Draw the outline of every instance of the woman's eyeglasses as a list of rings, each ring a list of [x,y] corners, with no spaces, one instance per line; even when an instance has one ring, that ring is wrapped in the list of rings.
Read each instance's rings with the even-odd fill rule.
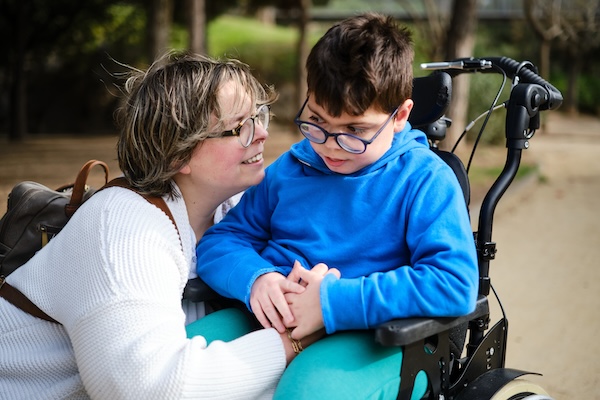
[[[263,129],[268,130],[270,119],[270,107],[267,105],[261,105],[258,109],[256,114],[240,122],[236,128],[222,132],[220,135],[214,137],[224,137],[237,136],[240,144],[245,148],[249,147],[254,138],[255,130],[255,125],[259,124]]]
[[[367,140],[350,133],[331,133],[319,126],[311,122],[303,121],[299,119],[308,101],[307,98],[302,107],[296,116],[294,120],[300,131],[309,141],[320,144],[325,143],[329,137],[334,137],[338,145],[344,150],[350,153],[357,154],[361,154],[365,152],[368,145],[374,141],[396,114],[398,109],[393,112],[370,140]]]

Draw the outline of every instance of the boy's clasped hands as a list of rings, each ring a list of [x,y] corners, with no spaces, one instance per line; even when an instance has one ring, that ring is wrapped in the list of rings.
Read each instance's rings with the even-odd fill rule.
[[[295,261],[293,268],[287,277],[277,272],[271,272],[258,277],[252,286],[250,302],[251,308],[259,322],[266,328],[272,327],[281,333],[285,332],[287,328],[293,329],[291,334],[293,339],[301,339],[324,328],[323,315],[321,311],[320,292],[320,286],[321,282],[327,274],[333,274],[336,278],[340,278],[340,272],[334,268],[330,268],[324,263],[316,264],[310,271],[303,267],[299,261]]]

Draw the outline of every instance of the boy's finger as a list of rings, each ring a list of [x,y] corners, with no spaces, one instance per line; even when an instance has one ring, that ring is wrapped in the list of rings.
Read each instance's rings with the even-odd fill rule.
[[[328,270],[326,274],[332,274],[338,278],[338,280],[341,276],[341,272],[337,269],[336,268],[332,268]]]
[[[290,280],[287,280],[282,282],[281,287],[282,293],[286,293],[290,292],[299,294],[303,292],[305,290],[305,286],[301,283],[294,282]]]
[[[299,280],[301,279],[303,282],[308,283],[313,282],[318,278],[322,277],[323,273],[318,274],[314,272],[314,268],[318,268],[317,267],[316,265],[311,271],[307,270],[303,268],[297,270],[297,275]],[[316,264],[319,265],[325,265],[323,264]],[[320,270],[323,267],[319,267]]]
[[[304,269],[298,260],[296,260],[291,271],[288,275],[287,280],[297,283],[300,279],[299,271]]]
[[[311,270],[311,272],[315,273],[321,276],[325,275],[329,269],[327,265],[323,263],[317,263]]]
[[[285,330],[284,326],[288,326],[294,321],[294,317],[284,296],[282,295],[277,298],[278,299],[273,299],[273,303],[280,318],[279,320],[280,324],[283,318],[282,329]]]
[[[265,309],[265,314],[268,319],[271,323],[266,327],[271,327],[271,326],[276,329],[279,333],[283,333],[286,329],[281,319],[281,317],[276,308],[271,305],[266,311]]]
[[[263,311],[271,323],[270,326],[278,330],[276,331],[280,333],[285,332],[285,326],[281,320],[282,316],[289,318],[288,316],[285,316],[285,310],[282,310],[281,301],[270,298],[263,307]],[[288,314],[291,315],[291,312],[288,307]],[[287,302],[284,307],[287,308]],[[281,297],[283,298],[283,294]]]
[[[251,301],[251,307],[252,311],[259,322],[264,328],[268,328],[273,327],[271,323],[264,313],[262,309],[259,305],[256,305],[259,303],[254,304]]]

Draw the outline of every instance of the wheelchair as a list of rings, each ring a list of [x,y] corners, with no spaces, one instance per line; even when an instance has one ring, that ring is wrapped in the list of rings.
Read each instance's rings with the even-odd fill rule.
[[[506,109],[505,133],[507,153],[504,167],[486,194],[480,206],[477,229],[474,235],[478,258],[479,278],[479,293],[474,312],[455,318],[413,318],[392,320],[374,329],[375,341],[384,346],[403,346],[403,353],[398,400],[410,400],[416,375],[422,370],[427,376],[428,386],[423,400],[553,400],[542,387],[521,377],[536,373],[505,367],[508,323],[505,314],[492,326],[488,298],[492,288],[489,272],[490,261],[495,258],[496,247],[492,239],[493,218],[496,206],[512,182],[519,168],[522,152],[529,147],[529,142],[540,125],[540,111],[557,109],[562,104],[562,95],[557,89],[538,75],[536,67],[530,62],[518,62],[507,57],[459,58],[449,62],[421,64],[422,69],[434,71],[428,76],[415,78],[413,82],[413,99],[415,104],[409,119],[413,127],[420,129],[427,134],[431,150],[435,152],[453,169],[462,188],[466,205],[470,203],[469,177],[462,161],[452,152],[439,150],[438,143],[444,139],[451,122],[445,115],[451,100],[453,76],[463,73],[500,73],[503,77],[502,88],[508,78],[512,80],[509,99],[502,104]],[[218,300],[219,296],[198,278],[189,282],[184,292],[184,298],[196,301]],[[496,104],[501,93],[502,87],[486,115],[499,108]]]

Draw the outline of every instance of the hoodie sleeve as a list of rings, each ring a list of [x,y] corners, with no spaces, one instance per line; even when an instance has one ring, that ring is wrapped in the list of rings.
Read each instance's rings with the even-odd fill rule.
[[[250,309],[249,302],[251,288],[255,280],[260,276],[269,272],[278,272],[287,275],[291,269],[291,265],[276,266],[264,259],[260,254],[267,244],[271,236],[271,224],[272,206],[269,200],[269,168],[266,177],[259,185],[252,187],[246,191],[237,205],[229,211],[222,221],[212,227],[204,234],[197,247],[197,273],[206,283],[223,296],[237,299],[244,302]]]
[[[477,294],[478,282],[477,257],[468,213],[460,187],[452,171],[444,165],[415,183],[412,188],[401,194],[409,197],[404,214],[405,221],[398,224],[389,223],[392,228],[388,235],[404,235],[410,256],[410,265],[402,265],[385,272],[375,272],[362,277],[336,279],[332,276],[326,277],[321,286],[321,302],[326,330],[329,334],[339,330],[372,328],[394,318],[456,316],[465,314],[473,310]]]

